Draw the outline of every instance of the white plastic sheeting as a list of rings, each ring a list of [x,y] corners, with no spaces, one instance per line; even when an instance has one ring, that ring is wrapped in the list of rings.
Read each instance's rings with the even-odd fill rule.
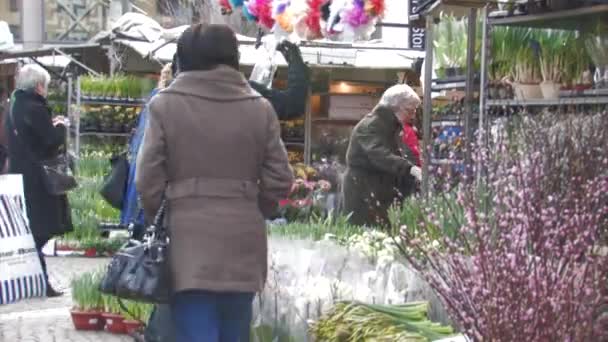
[[[424,53],[419,51],[395,49],[391,46],[378,41],[367,42],[360,44],[341,43],[321,40],[323,41],[307,42],[301,47],[304,60],[310,65],[323,66],[330,66],[341,65],[359,68],[380,69],[411,69],[416,58],[424,58]],[[112,30],[116,35],[114,43],[128,47],[132,49],[145,58],[151,58],[164,63],[171,61],[176,50],[175,40],[189,26],[181,26],[170,29],[164,29],[152,19],[144,15],[135,13],[127,13],[114,24]],[[240,43],[241,65],[253,66],[259,59],[262,51],[256,49],[254,44],[257,39],[237,34],[237,38]],[[286,62],[281,55],[277,53],[276,62],[280,65],[286,66]]]
[[[14,39],[13,35],[10,31],[9,25],[4,21],[0,21],[0,51],[10,49],[14,47]]]
[[[429,286],[420,279],[403,261],[397,260],[386,263],[380,262],[372,262],[357,252],[338,245],[328,240],[316,242],[292,240],[271,236],[269,243],[269,270],[266,288],[254,304],[254,325],[267,324],[279,331],[287,331],[297,341],[309,341],[307,329],[309,320],[316,320],[337,301],[350,300],[381,304],[397,304],[420,300],[430,301],[430,317],[435,321],[447,323],[448,318],[439,301]]]

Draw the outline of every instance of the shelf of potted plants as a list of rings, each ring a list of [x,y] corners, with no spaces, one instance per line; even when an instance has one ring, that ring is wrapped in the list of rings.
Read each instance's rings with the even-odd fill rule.
[[[503,25],[542,28],[548,28],[570,30],[577,30],[586,25],[608,20],[608,4],[596,4],[598,5],[587,6],[571,9],[556,11],[549,11],[541,13],[513,16],[489,19],[489,24],[496,26]],[[567,0],[573,3],[578,2],[574,0]]]
[[[571,97],[567,98],[545,99],[540,98],[538,99],[528,99],[522,100],[518,99],[504,100],[487,100],[487,106],[523,106],[521,107],[530,106],[554,106],[577,105],[599,105],[608,104],[608,96],[600,96],[598,97]]]

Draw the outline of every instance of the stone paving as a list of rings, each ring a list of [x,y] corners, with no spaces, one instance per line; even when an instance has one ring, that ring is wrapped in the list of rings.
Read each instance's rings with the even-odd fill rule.
[[[8,305],[0,305],[0,342],[129,342],[134,340],[130,337],[114,335],[104,332],[86,332],[76,331],[73,327],[69,311],[72,305],[69,284],[70,280],[73,276],[86,271],[102,269],[107,263],[109,259],[95,258],[47,257],[47,262],[50,273],[50,281],[54,287],[66,291],[62,297],[49,299],[35,299],[23,301]]]

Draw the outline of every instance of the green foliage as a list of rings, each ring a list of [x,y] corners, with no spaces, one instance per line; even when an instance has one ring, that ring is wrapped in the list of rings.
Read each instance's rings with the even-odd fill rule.
[[[80,82],[81,91],[84,95],[98,97],[124,98],[137,99],[143,98],[149,94],[155,87],[156,83],[153,79],[145,78],[141,78],[129,75],[121,75],[119,74],[112,77],[102,76],[85,76],[81,77]]]
[[[433,341],[450,337],[455,333],[452,328],[431,322],[428,318],[428,302],[416,302],[399,305],[372,305],[355,302],[339,302],[318,321],[312,325],[311,332],[318,342],[332,341]]]
[[[440,22],[437,26],[436,40],[434,42],[434,53],[437,60],[436,64],[438,68],[456,68],[466,66],[467,36],[467,28],[466,21],[458,19],[452,16],[442,14],[440,17]]]
[[[98,226],[100,222],[114,222],[118,219],[119,211],[110,206],[99,194],[100,187],[103,182],[103,177],[110,171],[109,156],[102,153],[91,154],[85,152],[82,157],[78,162],[78,166],[77,175],[79,183],[79,187],[75,190],[69,193],[69,199],[71,208],[74,227],[74,231],[68,234],[66,238],[77,240],[88,240],[99,237],[99,233]]]
[[[72,295],[72,299],[76,308],[83,311],[99,311],[103,306],[103,301],[101,292],[99,290],[99,286],[101,282],[102,272],[87,272],[71,280]]]
[[[568,73],[569,65],[577,59],[572,51],[577,44],[576,34],[570,31],[550,30],[545,30],[537,33],[537,38],[541,48],[540,61],[541,70],[544,81],[551,81],[559,83],[563,80]],[[580,51],[576,51],[576,55],[580,55]]]
[[[352,225],[348,223],[348,217],[343,215],[335,215],[331,213],[327,218],[313,218],[308,222],[294,222],[284,225],[274,225],[269,228],[269,234],[272,236],[279,236],[291,238],[311,239],[315,241],[321,240],[329,236],[340,240],[344,240],[353,235],[363,233],[363,228]]]
[[[399,236],[400,229],[405,229],[422,242],[427,245],[435,244],[437,248],[441,248],[444,241],[444,237],[451,239],[455,237],[464,221],[464,212],[461,206],[457,202],[455,192],[436,194],[436,195],[427,199],[416,197],[411,197],[405,200],[401,207],[392,206],[389,210],[389,219],[391,223],[392,233],[393,236]]]

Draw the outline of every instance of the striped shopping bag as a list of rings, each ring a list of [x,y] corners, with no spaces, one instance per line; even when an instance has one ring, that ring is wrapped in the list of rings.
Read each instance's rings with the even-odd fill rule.
[[[29,225],[25,209],[25,200],[23,195],[22,178],[17,175],[1,175],[0,180],[0,305],[15,302],[26,298],[41,297],[46,293],[46,284],[33,237]]]

